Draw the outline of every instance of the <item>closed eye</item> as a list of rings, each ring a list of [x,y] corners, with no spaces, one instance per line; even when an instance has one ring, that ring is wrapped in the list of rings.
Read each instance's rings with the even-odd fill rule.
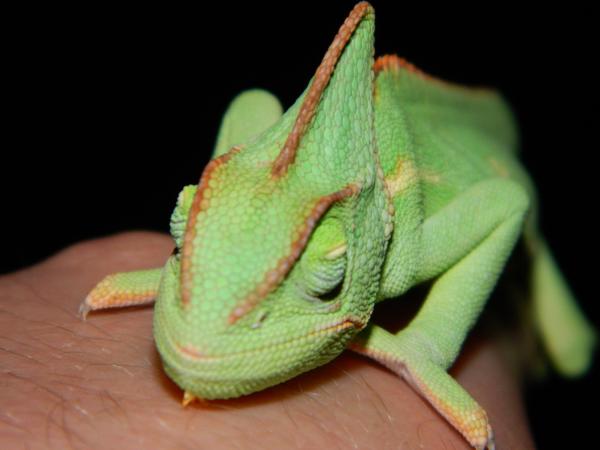
[[[325,292],[316,295],[316,298],[324,302],[329,302],[337,298],[341,292],[343,286],[344,276],[333,286],[333,288]]]
[[[346,267],[346,244],[337,246],[326,252],[320,257],[305,261],[303,268],[303,282],[305,291],[309,298],[320,300],[324,302],[329,302],[338,297],[343,287]]]

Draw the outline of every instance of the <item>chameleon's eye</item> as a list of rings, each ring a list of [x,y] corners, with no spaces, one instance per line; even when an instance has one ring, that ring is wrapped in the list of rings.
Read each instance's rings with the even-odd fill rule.
[[[336,280],[332,288],[324,292],[315,296],[320,300],[326,302],[336,299],[342,290],[343,284],[343,275],[338,281]]]
[[[302,268],[304,289],[310,300],[318,300],[328,302],[338,297],[342,289],[346,267],[346,244],[340,244],[331,249],[319,256],[305,260]]]

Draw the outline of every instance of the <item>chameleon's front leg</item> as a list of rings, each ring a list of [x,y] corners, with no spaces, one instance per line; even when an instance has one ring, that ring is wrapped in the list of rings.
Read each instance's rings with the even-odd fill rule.
[[[352,350],[370,357],[384,365],[407,381],[421,395],[477,449],[494,449],[494,438],[492,429],[485,411],[456,380],[451,377],[442,366],[434,362],[430,356],[432,348],[417,336],[418,329],[413,337],[401,332],[397,335],[393,335],[377,325],[370,325],[349,345]]]
[[[425,222],[423,232],[423,267],[421,279],[431,278],[441,273],[435,282],[422,308],[408,327],[394,335],[376,326],[369,327],[351,343],[350,348],[376,359],[404,378],[421,394],[477,449],[494,448],[493,434],[486,413],[476,402],[446,371],[454,361],[468,332],[476,321],[520,233],[524,216],[528,208],[528,198],[523,189],[509,180],[498,179],[482,182],[468,190]]]
[[[152,303],[156,298],[162,272],[162,268],[118,273],[109,275],[96,285],[81,304],[79,311],[84,320],[89,311],[103,309],[145,304]]]

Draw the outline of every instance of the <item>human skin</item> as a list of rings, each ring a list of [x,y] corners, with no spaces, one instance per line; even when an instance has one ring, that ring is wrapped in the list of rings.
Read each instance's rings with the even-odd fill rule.
[[[163,265],[174,247],[169,237],[157,233],[133,232],[77,244],[39,264],[0,278],[0,448],[94,449],[115,448],[228,448],[301,448],[470,449],[461,436],[401,379],[373,361],[348,352],[326,365],[280,385],[242,398],[181,407],[182,392],[163,372],[152,338],[152,307],[91,313],[84,323],[77,314],[79,304],[91,288],[107,273],[156,267]],[[487,411],[495,431],[497,448],[502,450],[534,448],[523,405],[519,379],[496,339],[477,334],[468,341],[451,373]]]

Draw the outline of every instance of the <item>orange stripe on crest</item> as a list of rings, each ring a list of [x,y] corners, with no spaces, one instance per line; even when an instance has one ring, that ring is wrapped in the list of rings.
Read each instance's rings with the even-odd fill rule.
[[[225,164],[236,154],[242,149],[238,146],[234,146],[226,153],[210,161],[204,170],[202,175],[189,212],[187,222],[182,249],[181,266],[181,297],[183,306],[186,307],[190,304],[191,287],[193,279],[191,270],[192,262],[193,243],[196,237],[196,225],[198,214],[207,209],[208,205],[208,201],[204,203],[206,191],[209,189],[209,181],[214,175],[218,168]]]
[[[366,14],[374,12],[372,6],[366,2],[361,2],[356,5],[342,25],[324,57],[315,74],[313,81],[301,107],[293,127],[281,151],[272,165],[272,176],[278,178],[284,175],[290,165],[294,162],[297,150],[301,139],[313,117],[322,95],[329,81],[342,52],[356,28]]]
[[[394,54],[389,54],[380,56],[376,59],[373,65],[373,70],[376,76],[379,72],[392,69],[393,70],[397,70],[403,68],[411,72],[419,74],[425,76],[429,76],[420,69],[405,59],[398,56]]]
[[[373,70],[376,77],[382,72],[403,70],[416,75],[426,81],[437,84],[442,87],[456,90],[473,95],[489,94],[493,91],[488,88],[475,86],[470,87],[462,85],[436,77],[425,72],[405,59],[394,54],[381,55],[376,59],[373,65]]]
[[[359,189],[356,185],[349,185],[348,187],[336,192],[320,198],[313,207],[310,213],[307,217],[298,235],[299,236],[292,244],[289,254],[281,258],[278,262],[275,268],[267,272],[262,281],[255,290],[250,293],[231,313],[228,320],[231,325],[251,310],[275,288],[280,284],[302,252],[306,245],[310,236],[318,221],[322,217],[332,204],[357,193]]]

